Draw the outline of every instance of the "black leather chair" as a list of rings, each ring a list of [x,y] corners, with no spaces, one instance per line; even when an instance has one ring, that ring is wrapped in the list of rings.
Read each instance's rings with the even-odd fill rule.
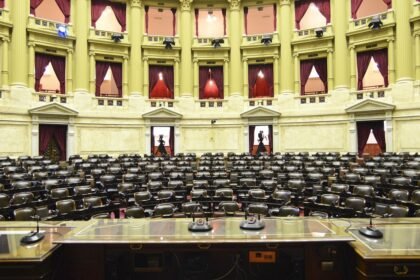
[[[125,211],[125,218],[144,218],[145,216],[145,212],[143,208],[138,206],[134,206],[127,208]]]
[[[170,218],[174,216],[175,211],[175,207],[173,204],[169,203],[160,203],[162,204],[158,204],[154,207],[153,216],[153,217],[157,217]]]
[[[56,202],[56,209],[58,213],[59,214],[67,214],[72,212],[76,210],[76,204],[74,200],[72,199],[68,199],[64,200],[60,200]]]
[[[14,210],[14,219],[17,221],[29,221],[34,220],[34,216],[36,215],[36,209],[31,207],[26,207],[24,208],[19,208]]]
[[[56,199],[61,199],[69,197],[69,190],[66,188],[55,188],[50,191],[51,198]]]
[[[393,189],[389,191],[388,196],[391,199],[406,201],[410,200],[409,199],[409,191],[404,189]]]
[[[279,207],[281,208],[272,209],[272,211],[270,211],[270,215],[272,216],[283,217],[298,217],[300,214],[300,210],[299,208],[295,206],[290,206],[286,205],[284,206]]]
[[[358,197],[347,197],[345,200],[345,207],[351,208],[356,211],[360,212],[364,212],[365,210],[366,205],[366,201],[364,198]]]

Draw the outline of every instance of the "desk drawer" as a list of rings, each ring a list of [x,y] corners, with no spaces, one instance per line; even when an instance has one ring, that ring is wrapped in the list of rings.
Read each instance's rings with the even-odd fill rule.
[[[362,274],[369,279],[378,277],[379,278],[413,278],[420,279],[420,262],[417,260],[408,260],[404,261],[396,260],[364,260],[359,258],[357,262],[357,270]]]

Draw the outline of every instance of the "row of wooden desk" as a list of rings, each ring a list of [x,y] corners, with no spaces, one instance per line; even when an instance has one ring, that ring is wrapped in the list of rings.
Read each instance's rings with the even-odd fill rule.
[[[30,245],[21,245],[20,238],[36,227],[34,222],[0,222],[0,279],[218,279],[392,279],[400,277],[416,279],[420,279],[420,218],[392,218],[375,220],[377,228],[383,231],[384,239],[370,239],[359,234],[358,229],[370,222],[366,219],[321,219],[309,217],[291,218],[264,218],[265,228],[259,231],[248,231],[240,229],[241,218],[210,218],[213,229],[209,232],[193,233],[187,229],[191,219],[183,218],[161,219],[127,219],[54,222],[40,222],[41,230],[46,236],[41,242]]]

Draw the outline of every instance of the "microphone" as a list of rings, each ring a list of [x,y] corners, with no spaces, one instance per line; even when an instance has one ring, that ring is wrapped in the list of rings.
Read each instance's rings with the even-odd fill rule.
[[[206,219],[199,218],[196,222],[195,215],[197,208],[201,208],[199,209],[203,210],[201,204],[197,204],[194,208],[191,214],[193,219],[192,222],[190,222],[188,226],[188,230],[192,232],[207,232],[212,230],[213,229],[212,225],[208,222],[208,216],[205,215],[204,210],[203,213]]]
[[[259,213],[257,214],[257,218],[254,216],[248,217],[249,213],[247,208],[245,211],[245,220],[240,223],[240,228],[244,230],[260,230],[264,228],[265,226],[265,225],[264,221],[261,221],[261,217]]]
[[[24,245],[27,245],[35,243],[41,241],[45,236],[44,234],[40,232],[39,228],[39,224],[40,216],[38,215],[34,215],[33,218],[36,219],[37,223],[36,229],[35,233],[34,231],[31,232],[27,235],[21,238],[20,243]]]
[[[360,234],[367,237],[372,238],[378,239],[383,238],[383,233],[373,225],[372,221],[372,217],[370,217],[370,222],[369,226],[360,228],[359,231]]]

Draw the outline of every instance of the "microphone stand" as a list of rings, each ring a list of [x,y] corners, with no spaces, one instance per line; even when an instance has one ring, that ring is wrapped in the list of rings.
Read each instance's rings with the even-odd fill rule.
[[[34,231],[31,232],[27,235],[21,238],[20,242],[23,245],[27,245],[35,243],[41,241],[45,236],[44,234],[40,232],[39,225],[40,216],[38,215],[34,215],[33,218],[35,218],[37,223],[36,229],[35,233]]]
[[[193,221],[188,224],[188,230],[192,232],[207,232],[212,230],[213,229],[212,225],[208,222],[208,217],[204,212],[202,207],[201,204],[197,204],[194,208],[192,213],[191,213]],[[205,217],[205,221],[201,218],[196,221],[195,216],[195,215],[197,208],[200,208],[202,211]]]
[[[261,215],[259,214],[257,214],[257,218],[255,218],[255,216],[248,217],[249,211],[248,213],[248,209],[246,209],[245,212],[245,220],[240,223],[240,228],[244,230],[260,230],[264,228],[265,226],[265,225],[264,221],[261,221]]]
[[[360,234],[367,237],[372,238],[379,239],[383,237],[383,233],[373,225],[372,221],[372,217],[370,217],[370,222],[369,226],[360,228],[359,231]]]

